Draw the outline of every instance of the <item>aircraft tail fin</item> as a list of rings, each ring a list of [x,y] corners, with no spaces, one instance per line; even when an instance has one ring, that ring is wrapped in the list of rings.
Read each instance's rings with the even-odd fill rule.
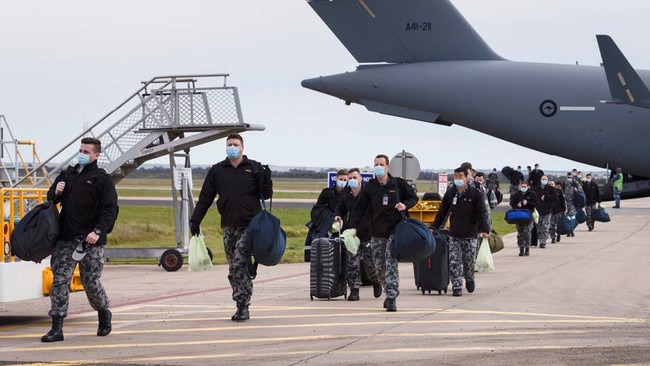
[[[644,108],[650,108],[650,92],[646,85],[610,36],[604,35],[596,35],[607,79],[612,97],[612,101],[604,101],[609,103],[626,104]]]
[[[453,5],[447,0],[307,0],[310,5],[359,63],[385,62],[390,63],[404,63],[434,61],[465,60],[503,60],[484,41]]]

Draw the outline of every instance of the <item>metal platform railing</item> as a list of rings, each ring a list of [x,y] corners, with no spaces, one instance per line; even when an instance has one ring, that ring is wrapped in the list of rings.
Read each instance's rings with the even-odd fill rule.
[[[81,134],[77,136],[38,167],[34,171],[52,162],[60,162],[48,175],[52,179],[63,169],[74,162],[77,152],[78,145],[82,137],[89,136],[98,138],[102,143],[102,151],[98,163],[103,168],[112,176],[115,183],[146,161],[181,151],[186,151],[191,147],[224,137],[231,133],[253,130],[263,131],[264,126],[245,123],[242,115],[237,88],[226,84],[228,74],[207,74],[199,75],[161,76],[152,78],[124,101]],[[44,184],[46,180],[42,178],[36,181],[36,186]],[[199,87],[200,82],[208,85]],[[19,184],[28,177],[23,177]]]

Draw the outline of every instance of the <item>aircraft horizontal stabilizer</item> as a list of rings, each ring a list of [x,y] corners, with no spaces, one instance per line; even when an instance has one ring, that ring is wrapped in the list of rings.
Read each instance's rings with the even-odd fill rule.
[[[367,100],[360,100],[360,103],[364,105],[369,111],[410,119],[434,123],[438,123],[439,114],[397,106],[396,105],[388,104]],[[452,124],[444,123],[440,123],[450,126]]]
[[[643,108],[650,108],[650,92],[645,84],[636,71],[631,65],[610,36],[604,35],[596,35],[607,79],[612,97],[612,101],[605,101],[605,103],[627,104]]]
[[[307,0],[310,5],[359,63],[404,63],[458,60],[502,60],[490,48],[452,4],[449,0],[437,0],[433,1],[411,0]]]

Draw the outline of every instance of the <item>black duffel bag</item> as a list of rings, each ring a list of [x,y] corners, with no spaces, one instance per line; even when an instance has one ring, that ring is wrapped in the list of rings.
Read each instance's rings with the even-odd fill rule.
[[[51,255],[53,251],[59,235],[59,212],[55,203],[51,201],[47,201],[38,205],[29,211],[16,225],[10,236],[10,242],[12,249],[12,254],[25,261],[31,261],[39,263],[45,258]]]

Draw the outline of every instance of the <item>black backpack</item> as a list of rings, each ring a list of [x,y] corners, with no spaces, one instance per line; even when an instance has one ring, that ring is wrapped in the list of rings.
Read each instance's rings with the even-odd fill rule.
[[[52,254],[59,235],[59,211],[53,201],[48,201],[38,205],[28,212],[16,225],[10,236],[10,241],[13,255],[25,261],[31,261],[39,263],[45,258]]]

